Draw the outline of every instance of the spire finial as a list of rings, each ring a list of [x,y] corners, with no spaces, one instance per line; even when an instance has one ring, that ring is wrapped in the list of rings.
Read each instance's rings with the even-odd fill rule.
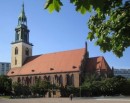
[[[22,5],[22,10],[19,17],[18,21],[18,25],[21,24],[27,24],[27,19],[25,15],[24,8],[24,1]]]
[[[23,1],[22,8],[22,12],[24,12],[24,3]]]

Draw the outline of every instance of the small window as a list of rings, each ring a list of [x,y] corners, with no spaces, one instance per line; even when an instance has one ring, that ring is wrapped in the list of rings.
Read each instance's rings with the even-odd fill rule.
[[[4,69],[4,64],[2,62],[2,66]]]
[[[50,70],[54,70],[54,68],[50,68]]]
[[[6,64],[6,67],[9,68],[9,64]]]
[[[27,47],[25,53],[28,57],[29,55],[29,49]]]
[[[15,55],[19,54],[18,53],[18,47],[16,47],[15,50]]]
[[[35,70],[32,70],[33,73]]]
[[[72,66],[73,69],[78,68],[76,66]]]
[[[13,71],[10,73],[13,74],[15,72]]]

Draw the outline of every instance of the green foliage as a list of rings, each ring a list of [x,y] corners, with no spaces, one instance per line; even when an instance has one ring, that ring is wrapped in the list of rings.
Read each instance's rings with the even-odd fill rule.
[[[11,92],[11,88],[12,90],[11,85],[12,85],[11,81],[12,83],[11,79],[10,79],[6,76],[2,75],[1,77],[0,75],[0,94],[1,94],[9,95]]]
[[[68,86],[64,87],[60,87],[59,90],[60,88],[61,97],[69,97],[71,93],[72,94],[75,96],[79,96],[79,88],[77,88],[73,86]]]
[[[45,5],[45,9],[48,9],[50,11],[48,12],[53,12],[55,9],[58,13],[59,11],[60,10],[62,5],[63,5],[61,1],[59,0],[47,0],[46,4]]]
[[[15,82],[15,84],[14,82],[12,86],[14,95],[19,96],[23,95],[26,96],[31,94],[30,89],[29,87],[19,83]]]
[[[109,78],[108,78],[102,81],[103,84],[102,85],[101,89],[104,95],[116,95],[114,94],[118,95],[116,94],[121,94],[123,89],[125,88],[123,88],[127,81],[126,78],[119,76],[115,76],[117,77]]]
[[[123,90],[122,88],[122,93],[121,94],[125,95],[129,95],[130,97],[130,88],[129,90],[130,86],[130,79],[126,81],[125,85],[122,86]]]
[[[91,31],[89,32],[88,39],[91,40],[95,39],[96,40],[95,44],[100,46],[101,51],[105,52],[108,51],[112,51],[115,55],[119,57],[123,56],[123,50],[124,52],[126,48],[130,46],[130,37],[129,33],[130,27],[130,18],[129,20],[130,14],[130,1],[126,0],[125,4],[122,4],[120,0],[120,2],[116,1],[114,3],[114,1],[109,4],[109,7],[105,7],[102,13],[102,11],[95,13],[95,15],[91,16],[90,20],[89,18],[88,26]],[[106,5],[108,5],[107,3]]]
[[[10,96],[0,96],[0,100],[2,98],[10,99]]]
[[[40,80],[37,80],[35,84],[30,87],[32,93],[35,94],[45,95],[48,90],[51,89],[52,89],[52,85],[49,83],[51,82],[43,81],[39,79]]]
[[[45,81],[41,81],[39,78],[34,85],[28,86],[18,83],[17,82],[13,83],[12,87],[13,89],[13,93],[15,96],[19,96],[24,95],[22,96],[32,95],[32,93],[35,97],[37,95],[35,94],[44,95],[45,95],[48,90],[51,89],[52,89],[52,84],[51,86],[50,82]]]
[[[78,96],[79,94],[79,88],[77,88],[73,86],[69,86],[65,89],[67,89],[68,95],[73,94],[75,95],[73,96]]]
[[[87,73],[85,77],[85,82],[86,82],[99,81],[104,78],[104,77],[95,73],[91,74]]]
[[[95,39],[95,45],[96,45],[100,46],[100,50],[104,52],[108,51],[112,51],[117,57],[119,57],[123,56],[123,51],[130,46],[130,37],[129,33],[130,27],[130,2],[129,0],[125,0],[123,3],[123,0],[70,0],[70,4],[71,2],[74,6],[75,4],[75,9],[76,11],[82,13],[80,14],[84,14],[87,12],[95,12],[91,16],[88,23],[88,28],[89,26],[90,31],[87,38],[88,39],[91,41]],[[59,0],[47,0],[45,7],[45,9],[47,9],[51,12],[53,12],[55,10],[59,12],[60,8],[61,10],[62,2]]]
[[[130,95],[130,92],[128,88],[129,88],[130,84],[130,80],[128,80],[125,78],[121,76],[111,77],[113,78],[107,78],[93,79],[94,76],[89,76],[89,79],[87,76],[84,82],[81,86],[81,95],[84,96],[93,96],[108,95],[119,95],[121,94],[126,95]]]
[[[75,6],[76,11],[81,12],[79,13],[84,14],[88,11],[90,12],[93,10],[91,9],[97,10],[101,10],[102,9],[104,5],[103,4],[107,1],[105,0],[95,0],[97,1],[93,0],[70,0],[70,3],[74,4]],[[55,10],[59,12],[61,8],[62,4],[63,5],[61,1],[59,0],[47,0],[45,5],[45,9],[47,9],[51,12],[53,12]]]
[[[91,75],[87,74],[87,77],[86,75],[85,80],[81,87],[81,95],[90,96],[99,96],[101,94],[101,90],[100,89],[101,85],[102,85],[100,81],[102,80],[102,77],[99,76],[95,74]]]

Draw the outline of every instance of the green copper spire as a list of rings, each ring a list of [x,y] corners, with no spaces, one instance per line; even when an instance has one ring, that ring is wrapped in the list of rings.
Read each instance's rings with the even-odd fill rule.
[[[22,5],[22,10],[18,19],[18,25],[22,24],[27,25],[27,19],[25,15],[24,6],[24,2]]]
[[[24,6],[24,2],[22,5],[22,9],[19,17],[18,18],[18,24],[16,28],[15,29],[15,42],[13,43],[22,42],[23,42],[30,45],[33,45],[29,43],[29,30],[27,26],[27,19],[25,15]]]

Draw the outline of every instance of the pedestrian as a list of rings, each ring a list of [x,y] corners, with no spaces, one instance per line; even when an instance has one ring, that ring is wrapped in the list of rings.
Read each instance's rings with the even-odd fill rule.
[[[73,98],[73,94],[70,94],[70,97],[69,95],[71,102]]]

